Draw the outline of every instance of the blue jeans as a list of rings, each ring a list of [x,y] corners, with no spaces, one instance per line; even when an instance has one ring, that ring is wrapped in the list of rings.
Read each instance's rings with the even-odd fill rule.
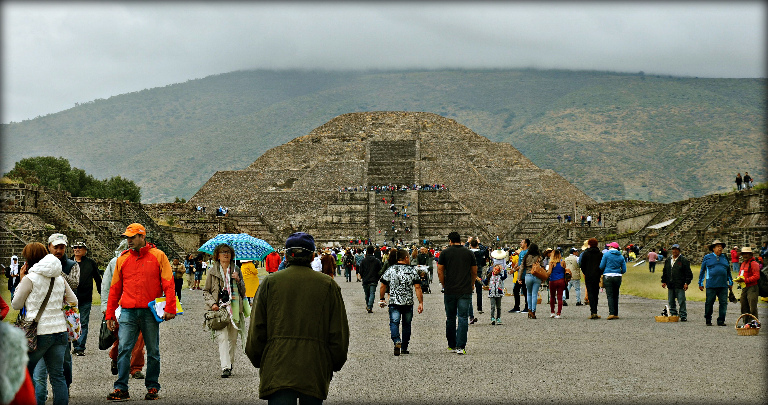
[[[581,296],[580,279],[571,279],[567,284],[563,297],[565,299],[566,294],[570,294],[568,293],[573,285],[574,289],[575,287],[575,292],[577,300],[577,303],[582,303]]]
[[[411,333],[411,324],[413,316],[413,305],[396,305],[390,304],[389,306],[390,330],[393,343],[402,342],[402,348],[407,350]],[[402,320],[402,340],[400,333],[400,324]]]
[[[32,377],[38,402],[45,402],[47,399],[47,387],[48,373],[45,358],[41,358],[34,370],[34,372],[30,374]],[[72,366],[71,349],[72,345],[68,341],[68,336],[67,338],[63,363],[63,370],[64,380],[68,389],[72,382]]]
[[[73,349],[76,351],[85,351],[88,332],[89,320],[90,313],[92,305],[92,302],[85,302],[78,305],[80,315],[81,323],[81,335],[77,341],[73,343]]]
[[[668,291],[668,303],[671,317],[678,315],[678,311],[676,308],[676,300],[679,304],[679,316],[683,318],[687,318],[685,289],[681,288],[672,288],[667,285]]]
[[[611,277],[604,277],[604,285],[609,312],[609,316],[610,315],[618,316],[618,310],[619,292],[621,283],[623,277],[619,276],[613,276]]]
[[[374,304],[375,299],[375,295],[377,284],[373,283],[371,284],[364,284],[363,289],[365,293],[365,300],[367,309],[372,309]]]
[[[535,312],[537,307],[537,304],[539,288],[542,282],[543,281],[529,273],[525,275],[525,283],[527,292],[526,295],[526,300],[530,311]]]
[[[321,405],[324,400],[307,395],[291,389],[282,389],[271,394],[267,399],[269,405],[296,405],[297,399],[301,405]]]
[[[29,354],[28,367],[29,374],[33,376],[37,365],[40,364],[46,369],[46,374],[50,376],[53,393],[53,405],[68,404],[68,388],[64,376],[64,358],[67,351],[68,336],[66,331],[53,334],[38,335],[38,344],[37,349]],[[37,383],[35,386],[35,391],[38,405],[44,405],[47,395],[47,384],[44,379],[41,392]]]
[[[466,348],[469,312],[472,305],[471,300],[472,296],[471,292],[466,294],[444,294],[444,304],[446,316],[446,336],[449,348],[462,349]],[[457,326],[457,316],[458,318],[458,329]]]
[[[118,378],[114,385],[115,389],[127,390],[130,371],[131,354],[140,331],[143,335],[147,354],[147,369],[145,381],[145,387],[160,389],[160,385],[158,381],[160,372],[159,333],[159,324],[148,308],[122,308],[119,321],[118,338],[119,338],[117,363],[118,367]]]
[[[728,287],[715,287],[711,288],[706,288],[705,309],[705,321],[710,324],[713,313],[713,306],[716,298],[719,302],[719,309],[717,321],[718,324],[724,323],[726,315],[728,299]]]

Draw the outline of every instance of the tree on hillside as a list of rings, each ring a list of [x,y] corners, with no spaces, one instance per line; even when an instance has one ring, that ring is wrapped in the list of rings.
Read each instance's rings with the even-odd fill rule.
[[[71,166],[68,160],[62,157],[56,158],[48,156],[26,158],[18,161],[10,172],[6,173],[5,177],[28,184],[36,184],[48,188],[68,191],[75,197],[109,198],[139,202],[141,198],[141,190],[133,181],[117,176],[102,181],[95,178],[81,169]]]

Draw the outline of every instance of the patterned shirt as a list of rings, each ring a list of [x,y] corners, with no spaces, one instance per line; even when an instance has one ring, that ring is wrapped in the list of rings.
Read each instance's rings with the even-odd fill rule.
[[[382,283],[389,286],[390,294],[389,305],[414,305],[414,290],[413,285],[417,284],[421,284],[421,280],[414,266],[400,264],[395,264],[388,268],[381,278]]]

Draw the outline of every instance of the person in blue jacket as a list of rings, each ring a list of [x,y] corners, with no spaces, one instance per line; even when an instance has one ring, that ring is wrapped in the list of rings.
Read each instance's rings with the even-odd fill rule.
[[[620,248],[617,242],[612,242],[607,245],[608,251],[602,257],[599,268],[603,273],[603,284],[605,289],[609,312],[608,320],[618,319],[618,307],[619,291],[622,280],[622,276],[626,271],[626,263],[623,256],[619,250]]]
[[[726,245],[718,239],[708,246],[711,252],[703,257],[702,261],[698,284],[701,291],[705,289],[704,282],[705,278],[706,280],[705,318],[707,327],[712,325],[711,319],[713,312],[713,306],[716,298],[719,302],[719,311],[717,321],[717,326],[726,326],[725,321],[728,299],[728,293],[732,288],[733,283],[730,265],[728,256],[722,252]]]

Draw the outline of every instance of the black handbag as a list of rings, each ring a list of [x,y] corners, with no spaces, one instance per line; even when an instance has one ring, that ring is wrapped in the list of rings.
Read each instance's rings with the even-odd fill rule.
[[[100,332],[99,339],[99,350],[106,350],[110,348],[115,343],[116,339],[114,332],[110,330],[107,326],[107,322],[104,315],[101,322]]]
[[[20,312],[15,322],[15,326],[19,328],[24,332],[28,342],[28,351],[31,352],[35,351],[37,347],[37,328],[39,320],[47,305],[55,282],[55,278],[51,278],[50,286],[46,296],[34,320],[30,321],[25,320],[26,316],[22,314],[27,311]]]

